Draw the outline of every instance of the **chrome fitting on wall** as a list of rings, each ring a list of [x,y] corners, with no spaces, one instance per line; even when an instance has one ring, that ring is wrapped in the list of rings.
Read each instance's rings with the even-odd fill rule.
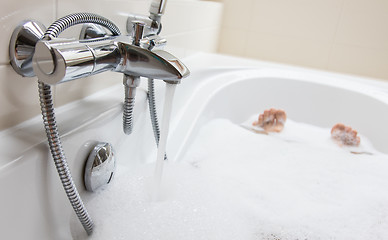
[[[189,74],[187,67],[178,59],[174,56],[162,50],[152,51],[133,45],[132,41],[128,41],[128,37],[122,36],[98,39],[74,41],[69,41],[65,39],[56,39],[48,41],[42,40],[37,43],[33,60],[33,68],[36,75],[45,83],[52,85],[89,76],[110,70],[130,75],[166,80],[178,83]]]
[[[101,38],[75,41],[67,39],[40,40],[36,42],[36,46],[25,47],[31,51],[26,51],[21,54],[21,47],[16,44],[9,46],[15,57],[11,61],[15,71],[25,76],[38,76],[39,80],[47,84],[54,85],[60,83],[85,77],[107,71],[109,70],[135,76],[140,76],[157,79],[167,80],[171,82],[179,83],[181,79],[189,75],[189,71],[185,65],[176,57],[162,50],[151,51],[147,49],[133,45],[131,39],[126,36],[114,36]],[[32,63],[32,68],[30,63],[31,55],[27,55],[27,53],[33,54]],[[14,43],[19,43],[21,40],[15,37]],[[25,34],[14,34],[19,37]]]
[[[9,51],[10,63],[14,70],[20,75],[24,77],[34,77],[35,74],[32,68],[32,57],[34,53],[36,43],[43,38],[46,29],[44,25],[38,22],[34,21],[22,21],[15,29],[11,37],[9,47]]]
[[[82,39],[77,41],[70,39],[55,38],[51,40],[43,40],[44,26],[39,23],[31,21],[26,21],[16,28],[11,38],[9,49],[11,64],[17,73],[23,76],[29,77],[38,76],[39,80],[47,84],[54,85],[60,83],[85,77],[110,70],[134,76],[160,79],[175,83],[179,83],[181,79],[189,75],[189,71],[185,65],[177,58],[168,52],[161,50],[149,50],[157,46],[163,46],[166,42],[166,40],[156,35],[146,37],[138,36],[137,39],[127,36],[109,36],[94,38],[90,38],[90,32],[96,36],[104,35],[103,31],[99,28],[89,27],[83,30],[82,35],[87,39]],[[138,25],[133,25],[133,29],[146,29],[147,24],[140,24],[138,20],[134,22]]]

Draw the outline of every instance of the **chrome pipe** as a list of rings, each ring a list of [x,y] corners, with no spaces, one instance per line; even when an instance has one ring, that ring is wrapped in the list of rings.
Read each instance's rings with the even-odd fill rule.
[[[33,58],[33,67],[35,73],[39,79],[47,84],[52,85],[92,75],[98,73],[114,69],[119,60],[119,53],[117,47],[112,41],[112,39],[101,39],[98,41],[72,41],[56,40],[58,39],[49,41],[45,40],[40,41],[36,44],[35,51]]]
[[[110,70],[134,76],[160,79],[174,83],[179,83],[181,79],[189,75],[189,70],[179,59],[165,51],[159,50],[152,51],[133,45],[132,42],[128,42],[128,37],[124,36],[119,36],[92,40],[69,41],[58,39],[48,41],[43,39],[36,44],[35,52],[33,58],[33,68],[36,75],[42,82],[52,85],[85,77]]]
[[[140,77],[124,74],[123,81],[124,88],[125,94],[123,109],[123,132],[127,135],[131,134],[133,130],[133,113],[135,102],[136,90],[140,83]],[[134,21],[133,24],[133,41],[132,43],[136,46],[140,46],[140,42],[143,36],[144,29],[145,23],[141,21]]]

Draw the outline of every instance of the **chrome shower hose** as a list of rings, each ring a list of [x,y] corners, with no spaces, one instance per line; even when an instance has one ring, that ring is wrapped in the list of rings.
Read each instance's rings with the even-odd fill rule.
[[[125,94],[123,110],[123,129],[124,133],[128,135],[132,133],[133,127],[133,112],[135,103],[136,87],[129,87],[125,84]],[[155,96],[154,83],[154,79],[148,78],[148,92],[147,94],[149,107],[150,117],[154,134],[155,140],[157,146],[159,145],[160,131],[159,125],[156,108]],[[168,160],[165,152],[164,160]]]
[[[137,88],[133,87],[124,86],[125,95],[124,99],[123,110],[123,132],[127,135],[131,134],[133,130],[133,113],[135,102],[135,97],[136,89]]]
[[[148,81],[148,97],[150,116],[152,125],[155,139],[157,147],[159,144],[160,134],[160,130],[158,120],[156,108],[155,96],[154,83],[154,79],[149,78]],[[167,155],[165,152],[164,159],[164,160],[168,160]]]
[[[77,216],[88,235],[92,234],[93,228],[93,222],[88,213],[77,190],[71,175],[62,146],[56,123],[53,102],[50,85],[38,81],[40,102],[44,125],[48,140],[49,147],[57,170],[61,181],[67,196]],[[77,13],[68,15],[57,20],[52,24],[48,28],[44,35],[44,39],[49,40],[55,38],[63,31],[69,27],[77,24],[88,23],[92,23],[100,25],[110,30],[113,35],[120,35],[120,32],[117,26],[109,20],[101,16],[89,13]]]

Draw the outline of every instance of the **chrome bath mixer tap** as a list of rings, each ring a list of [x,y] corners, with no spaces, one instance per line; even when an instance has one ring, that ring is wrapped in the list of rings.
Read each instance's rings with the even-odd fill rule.
[[[181,79],[187,76],[189,72],[186,66],[178,59],[166,51],[160,50],[151,51],[132,44],[132,41],[126,36],[113,36],[109,37],[92,39],[75,41],[69,41],[65,39],[41,40],[36,44],[35,51],[33,58],[33,66],[34,72],[41,82],[52,85],[85,77],[107,71],[111,71],[118,72],[133,76],[144,77],[164,80],[173,83],[179,83]]]
[[[165,40],[158,36],[161,30],[160,20],[166,4],[164,0],[159,1],[154,0],[151,4],[149,17],[134,15],[129,15],[128,20],[132,36],[121,35],[116,25],[109,20],[96,14],[84,13],[71,14],[57,20],[46,29],[42,24],[31,21],[25,21],[16,28],[11,36],[9,48],[10,62],[15,71],[22,76],[29,77],[37,76],[41,109],[50,151],[68,199],[87,234],[92,234],[94,225],[85,207],[72,178],[61,143],[56,123],[51,86],[65,82],[86,77],[107,71],[119,72],[124,74],[124,85],[126,85],[126,99],[134,98],[135,89],[139,83],[140,77],[147,77],[150,84],[154,79],[159,79],[171,84],[180,83],[181,79],[189,75],[189,69],[177,58],[164,50],[152,50],[156,46],[165,45]],[[110,31],[112,35],[105,34],[103,29],[85,26],[81,34],[81,40],[58,38],[59,34],[66,29],[77,24],[85,24],[90,23],[105,27]],[[132,115],[126,116],[126,107],[124,102],[124,118],[132,118]],[[154,134],[158,144],[157,134]]]

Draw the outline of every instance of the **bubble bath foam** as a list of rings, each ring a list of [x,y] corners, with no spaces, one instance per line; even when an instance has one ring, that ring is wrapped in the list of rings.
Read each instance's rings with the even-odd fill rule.
[[[119,172],[112,186],[86,200],[97,227],[91,239],[135,239],[196,240],[200,239],[217,240],[240,239],[275,240],[388,239],[388,156],[374,150],[365,138],[361,139],[361,148],[374,154],[351,154],[349,149],[337,146],[330,138],[330,130],[288,120],[282,133],[259,134],[249,131],[225,119],[215,119],[203,126],[184,158],[176,162],[167,162],[164,167],[160,199],[156,201],[152,197],[152,190],[154,163],[140,165],[132,169],[124,169],[118,166]]]

